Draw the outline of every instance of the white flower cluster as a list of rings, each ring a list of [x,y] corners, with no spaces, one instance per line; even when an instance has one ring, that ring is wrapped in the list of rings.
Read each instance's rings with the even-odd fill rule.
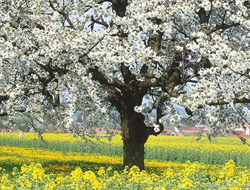
[[[156,133],[160,131],[160,126],[156,124],[153,124],[154,130]]]
[[[134,109],[135,112],[140,113],[143,111],[143,106],[142,105],[140,106],[135,106]]]
[[[1,72],[0,91],[1,95],[9,95],[8,101],[1,102],[5,109],[11,112],[22,103],[26,106],[27,111],[37,113],[41,112],[43,106],[47,106],[46,93],[50,93],[52,99],[59,94],[61,104],[65,104],[66,119],[68,128],[73,121],[72,117],[77,108],[88,112],[93,111],[101,114],[94,114],[96,118],[107,112],[107,93],[103,87],[89,71],[94,68],[100,74],[106,86],[113,85],[117,81],[125,83],[120,66],[124,65],[135,77],[134,85],[145,82],[154,84],[150,90],[157,87],[159,91],[164,90],[163,85],[168,85],[172,72],[167,72],[172,66],[173,58],[177,51],[181,54],[180,68],[187,68],[184,71],[178,68],[172,69],[181,72],[182,77],[190,75],[190,82],[176,85],[173,90],[180,88],[180,96],[171,99],[173,108],[173,102],[188,108],[194,112],[202,108],[210,109],[211,106],[219,102],[229,104],[235,100],[250,99],[249,94],[250,79],[249,75],[250,61],[249,9],[245,5],[243,0],[228,1],[224,0],[205,1],[189,0],[153,0],[149,1],[139,0],[129,1],[124,17],[118,17],[112,9],[111,3],[98,4],[95,0],[81,0],[67,1],[67,6],[63,5],[63,1],[53,2],[52,8],[48,1],[38,0],[31,1],[19,0],[0,1],[0,66]],[[201,24],[198,12],[201,8],[212,13],[208,23]],[[179,122],[181,118],[169,110],[165,110],[171,122]],[[210,122],[217,122],[216,115],[217,106],[207,117]],[[136,113],[141,113],[149,108],[145,105],[138,105],[133,108]],[[145,64],[151,72],[149,76],[141,71]],[[154,128],[157,132],[160,128],[154,121]],[[161,92],[155,91],[156,98],[160,96]],[[157,37],[161,40],[158,44],[154,41]],[[204,58],[208,59],[210,64],[203,62]],[[232,104],[228,109],[234,113]],[[64,14],[57,10],[65,10]],[[192,80],[197,83],[191,84]],[[95,25],[91,22],[95,20]]]

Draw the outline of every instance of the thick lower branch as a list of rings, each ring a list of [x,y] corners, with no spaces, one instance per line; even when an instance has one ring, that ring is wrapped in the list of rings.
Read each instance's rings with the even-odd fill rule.
[[[124,17],[125,16],[126,8],[128,4],[127,0],[112,0],[112,7],[114,11],[115,9],[116,14],[121,17]]]
[[[131,82],[136,81],[136,79],[135,75],[133,75],[127,66],[126,66],[122,63],[120,68],[121,70],[121,71],[125,84],[131,84]]]
[[[9,96],[7,95],[1,95],[0,98],[0,103],[2,103],[2,101],[5,101],[9,99]]]
[[[118,91],[120,90],[114,87],[103,85],[102,84],[103,89],[107,92],[108,92],[108,100],[110,101],[111,105],[116,107],[119,113],[121,110],[121,103],[122,95],[120,91]]]
[[[123,89],[127,88],[126,84],[122,83],[120,80],[116,79],[113,80],[113,83],[109,83],[104,74],[99,71],[98,68],[99,67],[96,67],[88,69],[88,72],[92,74],[93,78],[93,80],[97,81],[102,85],[104,85],[108,87],[116,87],[122,90],[125,90]]]

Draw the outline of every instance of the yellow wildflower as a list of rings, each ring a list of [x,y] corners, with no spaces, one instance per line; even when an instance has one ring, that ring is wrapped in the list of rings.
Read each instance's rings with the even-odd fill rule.
[[[83,173],[80,167],[77,167],[73,172],[72,170],[71,174],[72,179],[75,179],[73,180],[81,178],[83,175]]]
[[[193,181],[188,178],[185,177],[182,181],[182,187],[194,187],[193,182]]]
[[[54,190],[54,189],[56,186],[57,185],[53,182],[50,182],[46,184],[45,189]]]
[[[1,186],[1,190],[5,190],[6,188],[6,187],[3,183]]]
[[[229,190],[242,190],[242,188],[240,187],[229,187]]]
[[[104,177],[106,171],[105,171],[104,167],[101,167],[98,171],[98,175],[102,177]]]
[[[174,171],[171,169],[167,169],[165,176],[166,174],[166,178],[170,178],[174,176]]]

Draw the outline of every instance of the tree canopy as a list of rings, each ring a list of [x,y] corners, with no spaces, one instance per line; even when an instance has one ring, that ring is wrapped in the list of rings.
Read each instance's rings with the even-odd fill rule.
[[[163,130],[162,119],[165,115],[172,121],[190,120],[204,117],[212,126],[229,125],[235,122],[235,118],[239,119],[246,123],[245,116],[249,116],[250,90],[250,0],[244,0],[141,0],[0,0],[0,101],[1,105],[0,110],[1,115],[13,115],[16,111],[31,114],[42,122],[43,114],[54,111],[59,113],[65,126],[69,128],[72,126],[73,116],[76,110],[83,110],[84,121],[108,120],[108,108],[114,108],[120,113],[124,144],[126,140],[131,144],[138,136],[143,146],[149,135],[157,135]],[[156,117],[149,117],[149,126],[145,126],[145,118],[149,113],[154,113]],[[186,114],[179,115],[176,109],[176,105],[182,106]],[[124,158],[125,164],[134,164],[145,167],[135,162],[126,163]],[[124,152],[128,151],[124,145]]]

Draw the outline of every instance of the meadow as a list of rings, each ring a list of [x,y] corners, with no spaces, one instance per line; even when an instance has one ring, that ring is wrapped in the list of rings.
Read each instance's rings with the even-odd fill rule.
[[[121,136],[117,135],[110,139],[100,136],[99,140],[89,138],[87,142],[68,134],[43,134],[44,141],[39,140],[37,134],[31,133],[24,134],[22,139],[18,134],[12,133],[0,134],[0,189],[130,189],[219,189],[250,189],[250,147],[241,143],[240,139],[233,137],[217,137],[210,142],[204,137],[197,142],[196,137],[180,137],[166,136],[150,137],[146,145],[145,152],[145,159],[146,171],[140,171],[135,167],[122,169],[122,145]]]

